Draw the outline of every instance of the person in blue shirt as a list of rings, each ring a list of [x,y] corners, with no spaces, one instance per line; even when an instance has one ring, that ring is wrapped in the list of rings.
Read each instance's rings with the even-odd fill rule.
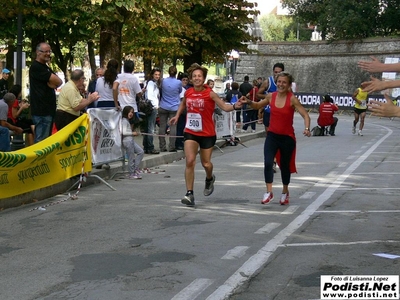
[[[168,150],[164,133],[167,131],[166,130],[169,119],[175,116],[177,111],[180,104],[180,95],[182,91],[182,82],[176,78],[177,73],[177,69],[175,66],[171,66],[168,72],[170,77],[163,79],[161,86],[161,99],[159,109],[158,111],[160,124],[159,133],[160,131],[159,139],[159,143],[160,151],[165,152],[167,151],[172,152],[176,152],[175,144],[176,136],[176,124],[170,124],[170,132],[169,145]]]
[[[284,64],[282,63],[275,63],[273,67],[273,75],[268,77],[262,84],[259,89],[258,91],[259,99],[260,97],[262,100],[262,95],[270,93],[277,91],[277,88],[275,80],[276,80],[276,76],[280,73],[284,71]],[[268,104],[266,107],[262,108],[263,112],[263,123],[265,127],[266,133],[268,132],[270,116],[270,107]]]

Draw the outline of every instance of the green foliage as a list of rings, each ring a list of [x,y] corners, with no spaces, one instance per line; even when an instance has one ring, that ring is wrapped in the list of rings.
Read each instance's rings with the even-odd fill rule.
[[[259,22],[262,29],[263,35],[263,40],[266,41],[284,41],[285,39],[285,27],[287,27],[287,23],[289,23],[283,18],[278,18],[276,15],[272,14],[268,14],[270,15],[265,15],[260,18]]]
[[[318,26],[318,30],[322,30],[322,36],[332,40],[343,39],[358,39],[377,36],[395,35],[399,34],[400,25],[398,21],[400,18],[400,4],[398,0],[343,0],[339,1],[323,0],[282,0],[283,6],[289,9],[292,15],[296,16],[302,24],[310,24]]]
[[[302,27],[300,25],[296,20],[296,19],[290,16],[277,16],[273,14],[268,14],[270,15],[265,15],[260,18],[260,25],[262,29],[263,33],[263,41],[295,41],[299,40],[301,41],[306,40],[310,40],[311,34],[310,29]],[[300,35],[298,40],[297,35]]]
[[[66,73],[68,66],[82,59],[83,44],[90,42],[98,51],[101,38],[104,40],[100,48],[103,58],[118,57],[134,54],[155,61],[174,61],[181,57],[185,62],[194,61],[201,63],[223,61],[227,52],[233,49],[240,51],[247,51],[246,43],[253,39],[246,31],[248,24],[253,23],[253,16],[257,14],[253,2],[245,0],[191,0],[181,1],[159,0],[37,0],[4,0],[0,14],[0,39],[16,41],[18,11],[22,12],[24,22],[23,27],[25,37],[29,37],[29,44],[24,44],[24,50],[30,49],[34,59],[34,48],[38,42],[46,41],[50,44],[54,53],[54,62]]]

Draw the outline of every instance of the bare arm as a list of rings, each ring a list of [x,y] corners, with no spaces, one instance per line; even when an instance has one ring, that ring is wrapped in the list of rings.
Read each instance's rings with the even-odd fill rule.
[[[382,81],[378,79],[371,76],[371,81],[367,81],[362,83],[361,86],[364,92],[374,92],[392,88],[400,87],[400,80],[394,80]]]
[[[62,85],[62,81],[56,74],[52,73],[48,81],[47,85],[51,88],[55,89]]]
[[[242,104],[246,104],[251,108],[255,110],[259,109],[266,106],[270,103],[272,95],[271,93],[264,95],[263,94],[264,98],[258,102],[254,102],[247,98],[243,96],[239,99]]]
[[[353,94],[352,97],[353,100],[355,101],[359,104],[363,103],[362,102],[362,101],[357,99],[356,96],[358,95],[359,91],[360,90],[356,89]]]
[[[384,96],[387,101],[386,103],[374,100],[370,100],[368,104],[368,109],[373,112],[374,115],[381,117],[400,117],[400,107],[396,106],[392,101],[386,93]]]
[[[264,99],[266,95],[265,92],[266,91],[268,90],[269,86],[269,79],[265,80],[264,81],[260,87],[256,96],[257,96],[258,99]]]
[[[113,86],[113,97],[115,106],[118,110],[120,108],[118,104],[118,91],[119,83],[116,81],[114,81]]]
[[[3,127],[5,127],[12,131],[13,131],[18,134],[22,134],[23,133],[23,129],[20,127],[15,126],[11,124],[4,120],[0,120],[0,125]]]
[[[400,72],[400,63],[396,63],[388,64],[383,63],[375,57],[370,55],[371,61],[360,61],[358,62],[358,66],[363,70],[373,73],[374,72]]]
[[[309,137],[310,135],[311,137],[310,126],[310,119],[309,115],[298,99],[297,97],[293,96],[291,98],[291,103],[294,108],[298,111],[303,118],[304,120],[304,124],[305,128],[303,132],[304,135]]]
[[[19,116],[23,111],[25,109],[30,107],[30,104],[27,102],[22,101],[24,102],[20,103],[19,107],[18,108],[14,107],[12,107],[12,115],[14,119],[15,117],[15,119],[19,117]]]
[[[97,92],[93,92],[95,93],[90,93],[87,98],[82,98],[82,99],[79,104],[79,105],[73,108],[74,111],[80,111],[86,107],[91,103],[99,99],[99,96]]]
[[[178,108],[176,115],[169,120],[169,123],[173,125],[175,125],[178,121],[179,117],[182,113],[186,107],[186,99],[187,98],[183,97]]]
[[[230,104],[222,100],[214,91],[210,92],[210,96],[214,101],[218,107],[227,112],[233,111],[238,108],[241,108],[242,104],[240,101],[237,102],[233,105]]]

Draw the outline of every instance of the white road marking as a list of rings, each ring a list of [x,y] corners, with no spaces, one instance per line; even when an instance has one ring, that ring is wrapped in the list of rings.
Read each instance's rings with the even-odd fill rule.
[[[171,300],[190,300],[194,299],[199,295],[215,281],[211,279],[201,278],[199,278],[195,280],[185,288],[173,297]]]
[[[347,211],[316,211],[316,213],[400,213],[400,210],[371,210],[367,211],[357,210],[351,210]]]
[[[317,193],[315,192],[307,192],[305,193],[301,196],[298,198],[303,199],[310,199]]]
[[[243,256],[249,248],[248,246],[238,246],[228,251],[227,252],[221,259],[231,260],[239,258]]]
[[[273,230],[281,225],[281,223],[269,223],[267,224],[261,228],[256,231],[255,234],[267,234],[269,233]]]
[[[285,244],[277,246],[279,247],[294,247],[313,246],[320,246],[339,245],[345,246],[348,245],[369,244],[380,243],[400,243],[400,241],[390,240],[374,240],[370,241],[365,241],[345,242],[336,242],[316,243],[301,243]]]
[[[246,262],[205,300],[217,300],[228,299],[229,296],[233,294],[234,290],[247,281],[261,268],[268,262],[269,258],[283,242],[303,225],[317,210],[320,206],[324,204],[355,170],[359,167],[362,162],[368,158],[378,146],[394,132],[387,127],[388,133],[380,139],[361,155],[340,175],[336,179],[333,183],[329,185],[327,189],[287,226],[283,229],[255,254],[249,258]]]
[[[378,175],[396,175],[400,174],[400,172],[358,172],[353,174],[358,175],[371,175],[369,174]]]
[[[299,207],[298,205],[292,205],[290,206],[285,210],[280,214],[286,215],[289,214],[293,214]]]
[[[347,162],[343,162],[339,164],[338,167],[345,167],[349,164]]]

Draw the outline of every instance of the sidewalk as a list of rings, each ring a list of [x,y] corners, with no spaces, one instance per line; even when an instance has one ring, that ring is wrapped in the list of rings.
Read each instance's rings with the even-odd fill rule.
[[[55,196],[59,194],[64,194],[67,190],[71,189],[77,181],[75,177],[56,184],[51,186],[13,197],[0,200],[0,210],[38,201]],[[143,169],[151,168],[159,165],[171,163],[184,158],[184,152],[179,150],[176,152],[160,152],[160,154],[145,154],[140,167]],[[123,169],[123,164],[125,164],[125,169],[127,169],[127,164],[121,161],[118,161],[109,163],[109,168],[105,168],[99,169],[93,168],[86,181],[82,183],[82,187],[92,184],[101,183],[96,177],[99,177],[105,180],[111,179],[117,172],[121,173]],[[247,133],[241,133],[237,132],[234,136],[240,138],[241,142],[245,142],[249,140],[265,136],[265,130],[263,124],[256,124],[256,133],[251,133],[251,129],[249,127]],[[217,139],[215,150],[219,151],[218,147],[223,148],[226,144],[225,139]],[[143,136],[141,135],[135,137],[135,141],[143,148]],[[157,136],[154,139],[155,150],[159,150],[159,140]],[[74,189],[69,192],[74,195]],[[167,146],[168,144],[168,136],[166,136]]]

